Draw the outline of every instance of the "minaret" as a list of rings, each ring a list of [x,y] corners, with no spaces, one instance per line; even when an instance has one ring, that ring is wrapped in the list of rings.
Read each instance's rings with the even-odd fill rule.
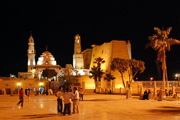
[[[34,48],[34,44],[35,46],[34,41],[34,40],[32,36],[32,33],[30,33],[29,41],[28,46],[27,54],[28,58],[28,72],[32,72],[34,76],[34,72],[36,71],[34,71],[35,65],[35,52],[36,52]]]
[[[76,34],[74,43],[74,47],[73,62],[73,67],[77,69],[84,69],[84,65],[83,54],[81,52],[81,39],[79,34]]]
[[[74,54],[80,54],[81,52],[81,39],[79,35],[80,34],[76,34],[75,38],[74,49]]]

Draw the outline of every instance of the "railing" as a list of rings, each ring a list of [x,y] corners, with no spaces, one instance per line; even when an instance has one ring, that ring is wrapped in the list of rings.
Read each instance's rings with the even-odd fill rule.
[[[152,88],[156,86],[157,87],[162,87],[163,85],[163,81],[141,81],[143,86],[143,87],[148,88]],[[165,81],[166,86],[172,87],[173,86],[178,87],[178,81]]]

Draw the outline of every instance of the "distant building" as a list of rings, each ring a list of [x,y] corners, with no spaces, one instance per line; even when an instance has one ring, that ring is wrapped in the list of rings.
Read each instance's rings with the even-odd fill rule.
[[[116,77],[116,79],[111,83],[114,88],[115,89],[123,88],[123,84],[121,79],[122,79],[119,72],[117,71],[112,71],[111,68],[111,61],[115,58],[119,58],[129,60],[127,59],[131,59],[131,46],[130,41],[118,40],[112,40],[112,41],[108,43],[104,43],[101,45],[92,45],[93,49],[92,50],[92,56],[91,61],[90,68],[94,66],[92,65],[96,65],[93,62],[96,60],[94,59],[99,57],[103,58],[105,61],[105,63],[101,65],[102,70],[106,73],[110,73]],[[126,81],[128,81],[128,74],[126,71],[124,74],[124,79],[126,84]],[[105,87],[106,85],[106,81],[102,81],[101,85]]]
[[[54,69],[57,73],[56,77],[55,75],[53,79],[56,81],[58,80],[58,76],[60,75],[60,69],[61,69],[60,65],[57,65],[57,61],[56,63],[55,59],[51,53],[46,49],[46,51],[42,53],[42,54],[38,59],[37,64],[35,68],[36,68],[36,75],[37,75],[39,79],[43,79],[42,72],[43,70],[48,69]]]
[[[60,65],[57,65],[57,63],[54,57],[47,49],[47,48],[46,46],[46,51],[42,53],[42,54],[38,59],[37,64],[36,66],[35,57],[36,54],[34,45],[35,45],[33,36],[32,35],[31,33],[30,35],[28,45],[27,55],[28,57],[27,68],[28,68],[27,72],[18,72],[18,78],[35,78],[37,77],[39,79],[44,79],[42,75],[42,71],[46,69],[53,69],[57,72],[57,76],[54,76],[52,79],[56,81],[58,80],[58,76],[59,76],[61,71],[60,70]]]
[[[81,51],[81,38],[78,34],[75,36],[74,45],[73,61],[73,65],[67,63],[65,68],[61,68],[61,66],[57,64],[57,63],[54,56],[46,49],[38,59],[37,63],[36,65],[35,58],[36,53],[35,49],[34,45],[35,45],[33,37],[31,33],[28,42],[28,47],[27,54],[28,58],[27,65],[27,72],[18,72],[18,78],[14,78],[11,74],[9,78],[2,78],[0,81],[1,85],[0,86],[0,93],[3,91],[9,94],[16,93],[17,93],[20,87],[24,88],[26,91],[28,87],[31,91],[35,92],[40,91],[47,91],[47,89],[56,86],[58,88],[58,80],[59,76],[62,76],[68,73],[64,72],[68,70],[72,71],[71,75],[80,75],[79,80],[80,83],[82,88],[87,92],[93,92],[95,88],[95,84],[94,79],[89,77],[90,75],[91,68],[96,64],[94,64],[95,58],[102,57],[105,61],[105,63],[101,65],[102,70],[106,73],[111,73],[117,78],[109,84],[111,85],[112,91],[116,92],[120,90],[123,86],[120,74],[118,71],[112,71],[110,67],[111,65],[111,61],[115,58],[131,59],[131,45],[130,41],[120,40],[111,40],[113,41],[106,43],[101,44],[103,45],[92,45],[92,48],[88,48],[83,51]],[[46,69],[54,69],[57,73],[57,75],[50,79],[49,81],[53,79],[57,84],[51,84],[47,80],[42,77],[42,71]],[[107,89],[107,81],[104,80],[104,75],[101,80],[100,85],[101,83],[101,89],[103,90]],[[129,73],[125,72],[124,77],[125,81],[129,80],[128,79],[128,74]]]
[[[73,67],[77,69],[84,69],[84,62],[83,55],[81,51],[81,39],[79,35],[78,34],[75,36],[74,47],[73,62]]]
[[[35,45],[34,40],[32,34],[30,34],[29,40],[27,53],[28,59],[27,65],[29,66],[27,66],[28,70],[26,71],[31,72],[33,73],[34,76],[34,71],[36,63],[35,62],[35,55],[36,53],[34,45]]]
[[[111,85],[113,89],[114,90],[118,89],[123,88],[123,85],[120,74],[118,71],[112,71],[111,68],[111,62],[114,58],[131,59],[131,44],[129,40],[128,41],[122,40],[111,40],[113,41],[106,43],[101,44],[103,45],[92,45],[93,48],[91,50],[90,48],[86,49],[82,52],[81,51],[81,40],[79,35],[77,34],[75,37],[74,47],[73,62],[73,67],[82,75],[84,75],[80,77],[80,81],[84,89],[95,89],[95,83],[93,79],[91,78],[89,78],[89,73],[91,68],[93,67],[95,59],[99,57],[103,58],[105,61],[105,63],[101,65],[102,70],[106,73],[110,73],[116,77],[116,78],[112,83],[111,81]],[[104,80],[104,78],[105,74],[102,78],[101,83],[100,82],[102,90],[103,89],[107,88],[107,81]],[[128,82],[128,74],[126,71],[124,74],[125,84],[127,80]],[[86,74],[84,74],[84,71],[86,71]]]

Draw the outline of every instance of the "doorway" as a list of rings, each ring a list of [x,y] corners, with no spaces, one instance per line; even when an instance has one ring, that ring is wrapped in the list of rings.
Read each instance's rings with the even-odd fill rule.
[[[42,87],[40,88],[39,89],[39,94],[43,94],[44,92],[44,88]]]

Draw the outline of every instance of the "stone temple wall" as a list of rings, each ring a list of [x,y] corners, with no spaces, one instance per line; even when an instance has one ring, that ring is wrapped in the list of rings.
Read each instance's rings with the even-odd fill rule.
[[[90,68],[94,66],[92,65],[96,65],[93,62],[96,60],[94,59],[99,57],[103,58],[105,61],[105,63],[101,65],[102,70],[106,73],[110,73],[114,75],[117,78],[114,81],[115,86],[115,90],[117,88],[118,89],[123,87],[122,80],[120,73],[117,71],[112,71],[110,67],[111,65],[111,61],[115,58],[130,59],[129,52],[131,53],[132,52],[127,50],[130,50],[127,48],[127,42],[126,41],[118,40],[112,40],[111,42],[102,44],[103,45],[94,45],[93,49],[92,50],[92,56],[91,61]],[[125,84],[128,79],[129,79],[128,74],[126,71],[124,74],[124,75]],[[106,83],[107,82],[102,80],[101,84],[103,89],[104,87],[105,89]],[[128,42],[129,45],[131,43],[129,42]]]

